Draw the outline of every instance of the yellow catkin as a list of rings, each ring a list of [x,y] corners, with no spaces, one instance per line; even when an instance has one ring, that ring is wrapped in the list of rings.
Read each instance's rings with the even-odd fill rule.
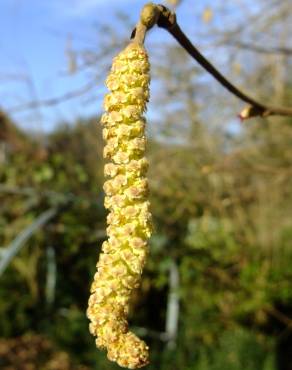
[[[109,211],[107,218],[108,225],[107,230],[108,239],[103,244],[92,286],[87,314],[90,321],[90,332],[97,337],[96,342],[97,347],[108,350],[108,359],[117,362],[120,366],[132,369],[142,367],[148,363],[148,346],[133,333],[128,330],[127,316],[131,294],[139,285],[148,250],[147,243],[151,233],[151,215],[149,211],[148,190],[148,183],[145,175],[149,164],[144,156],[146,140],[145,135],[145,120],[142,115],[145,110],[149,95],[149,64],[147,55],[143,46],[132,42],[114,59],[111,71],[106,81],[110,93],[105,96],[104,105],[106,112],[102,115],[103,136],[106,143],[104,150],[104,157],[110,161],[104,167],[105,176],[109,178],[104,184],[105,198],[105,206]]]

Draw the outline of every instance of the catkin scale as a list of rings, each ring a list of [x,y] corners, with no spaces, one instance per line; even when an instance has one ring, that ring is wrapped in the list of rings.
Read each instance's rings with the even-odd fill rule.
[[[104,182],[105,200],[105,206],[109,211],[107,218],[108,225],[107,230],[108,239],[104,242],[91,288],[91,293],[88,306],[87,315],[90,320],[90,332],[97,337],[96,342],[97,347],[108,350],[108,359],[117,362],[120,366],[132,369],[142,367],[148,363],[148,346],[133,333],[128,330],[127,316],[129,309],[129,304],[132,291],[138,287],[148,251],[147,242],[151,234],[151,215],[149,210],[147,173],[148,163],[144,156],[146,143],[145,132],[145,120],[143,116],[149,96],[149,64],[147,55],[143,46],[134,42],[129,45],[114,59],[111,71],[106,81],[110,93],[105,96],[104,105],[106,111],[100,120],[103,127],[103,137],[106,142],[104,149],[104,157],[110,162],[105,164],[104,173],[108,179]]]

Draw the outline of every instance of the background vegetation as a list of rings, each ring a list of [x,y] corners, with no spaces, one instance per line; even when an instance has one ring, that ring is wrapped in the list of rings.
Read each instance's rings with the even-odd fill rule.
[[[149,177],[155,229],[150,245],[151,253],[143,278],[142,287],[134,295],[130,322],[151,346],[152,362],[148,370],[292,370],[292,217],[292,135],[291,118],[254,119],[240,126],[234,119],[237,103],[214,84],[209,82],[180,49],[171,43],[157,48],[154,41],[149,47],[153,69],[152,96],[148,115],[149,127],[148,157],[150,161]],[[22,231],[30,227],[43,212],[53,209],[54,216],[30,237],[0,276],[0,369],[84,370],[89,369],[109,370],[118,368],[106,360],[105,354],[97,351],[88,330],[88,321],[85,314],[91,281],[102,242],[105,237],[105,214],[102,189],[103,178],[102,139],[97,115],[91,119],[80,118],[73,123],[60,123],[53,132],[40,135],[20,130],[3,111],[0,117],[0,227],[1,262]],[[253,93],[274,103],[290,105],[292,96],[291,63],[292,49],[274,50],[272,46],[284,46],[291,22],[287,13],[291,6],[288,1],[257,2],[267,10],[257,22],[254,14],[247,13],[242,25],[220,35],[212,43],[228,50],[228,74]],[[109,66],[115,51],[122,48],[124,40],[113,31],[110,37],[106,36],[102,59],[98,59],[94,50],[77,50],[72,58],[79,63],[86,56],[89,70],[99,72],[99,66]],[[205,8],[202,16],[212,33],[216,27],[210,20],[219,9]],[[243,44],[247,38],[253,42],[253,31],[269,42]],[[242,26],[253,24],[252,32]],[[255,50],[259,43],[266,51]]]

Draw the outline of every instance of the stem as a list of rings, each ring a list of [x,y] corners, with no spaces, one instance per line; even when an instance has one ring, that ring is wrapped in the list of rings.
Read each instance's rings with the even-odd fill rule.
[[[160,14],[159,9],[157,5],[152,3],[147,3],[143,8],[140,15],[140,19],[132,33],[131,38],[135,43],[142,44],[144,43],[146,32],[153,27],[156,23]]]
[[[56,215],[58,210],[56,208],[52,208],[42,213],[42,214],[30,225],[17,235],[17,237],[13,240],[9,246],[4,249],[2,253],[2,257],[0,260],[0,276],[1,276],[11,261],[14,257],[25,244],[28,239],[37,231],[49,221]]]
[[[177,22],[175,13],[171,12],[168,8],[162,5],[158,5],[159,12],[159,16],[157,20],[157,25],[162,28],[166,29],[178,42],[194,59],[224,87],[230,92],[237,97],[249,105],[243,109],[239,116],[242,119],[246,119],[257,116],[267,117],[271,115],[290,116],[292,117],[292,108],[288,107],[276,107],[261,103],[251,97],[240,90],[234,85],[213,66],[195,47],[180,28]]]
[[[144,44],[144,42],[147,30],[147,27],[144,25],[139,21],[136,26],[132,33],[131,37],[132,41],[133,42],[139,44]]]

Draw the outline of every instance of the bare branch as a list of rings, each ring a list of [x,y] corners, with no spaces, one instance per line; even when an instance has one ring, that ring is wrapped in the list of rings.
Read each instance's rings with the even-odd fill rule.
[[[238,115],[242,120],[257,116],[266,117],[271,115],[290,116],[292,117],[292,108],[288,107],[276,107],[261,103],[251,97],[240,90],[234,85],[213,66],[195,47],[183,32],[177,23],[175,14],[163,5],[159,5],[160,13],[157,23],[158,26],[167,30],[179,43],[194,59],[224,87],[230,92],[249,105]]]
[[[36,100],[19,105],[8,109],[8,113],[17,113],[37,108],[41,107],[45,107],[57,105],[65,101],[66,101],[79,97],[84,94],[91,90],[92,88],[96,87],[96,81],[94,80],[77,90],[66,93],[65,94],[60,96],[47,99],[38,101],[39,100]]]
[[[53,190],[43,190],[32,187],[22,187],[12,186],[5,184],[0,184],[0,193],[7,194],[15,195],[32,196],[48,198],[57,199],[60,204],[65,202],[74,201],[79,201],[90,200],[94,203],[100,204],[99,200],[95,195],[93,198],[89,197],[80,196],[71,192],[61,193],[62,192],[57,192]],[[102,195],[100,193],[100,198]]]
[[[227,42],[227,46],[234,46],[238,48],[248,50],[259,53],[266,54],[283,54],[288,56],[291,55],[292,57],[292,50],[291,48],[281,47],[272,47],[268,48],[246,42],[234,41],[233,42],[232,40]]]
[[[2,257],[0,260],[0,276],[1,276],[11,261],[28,239],[39,229],[43,226],[54,217],[57,213],[57,208],[52,208],[42,213],[39,217],[37,217],[35,221],[25,229],[14,239],[10,245],[2,250]]]

